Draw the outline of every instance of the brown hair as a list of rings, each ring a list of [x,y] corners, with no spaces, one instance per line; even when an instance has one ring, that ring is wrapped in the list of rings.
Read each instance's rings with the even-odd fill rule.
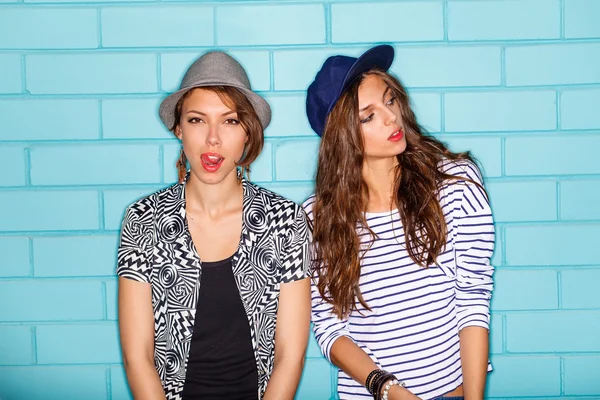
[[[443,180],[458,178],[438,170],[443,159],[474,161],[469,153],[453,153],[440,141],[426,134],[425,130],[418,124],[405,88],[398,79],[386,72],[371,70],[359,77],[341,96],[327,118],[320,145],[316,179],[316,198],[313,208],[314,221],[313,230],[317,286],[322,298],[333,305],[333,312],[342,319],[357,307],[357,302],[370,311],[359,288],[361,252],[364,254],[357,231],[357,225],[369,231],[373,241],[376,235],[368,228],[365,217],[368,195],[368,188],[362,176],[364,148],[359,122],[358,103],[358,87],[367,75],[378,75],[390,88],[400,105],[403,126],[407,143],[406,150],[397,156],[398,164],[395,182],[393,203],[398,209],[405,232],[406,247],[409,255],[416,264],[425,267],[434,263],[446,245],[447,227],[437,193]]]
[[[216,93],[224,104],[231,109],[236,111],[240,124],[248,135],[248,139],[241,159],[235,164],[242,167],[242,174],[249,174],[251,162],[254,162],[262,150],[264,143],[264,132],[258,116],[254,108],[248,99],[241,91],[236,88],[228,86],[205,86],[207,87],[194,88],[185,93],[179,100],[176,105],[174,113],[174,124],[170,129],[174,133],[180,122],[182,108],[185,101],[196,89],[203,89]],[[182,149],[177,165],[180,183],[185,177],[187,160]]]

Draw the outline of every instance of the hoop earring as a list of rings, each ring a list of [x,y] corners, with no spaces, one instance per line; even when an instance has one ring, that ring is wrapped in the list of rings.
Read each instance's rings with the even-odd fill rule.
[[[176,166],[178,170],[178,180],[181,185],[184,181],[187,174],[187,159],[184,152],[183,147],[182,148],[180,154],[180,156],[176,164]]]

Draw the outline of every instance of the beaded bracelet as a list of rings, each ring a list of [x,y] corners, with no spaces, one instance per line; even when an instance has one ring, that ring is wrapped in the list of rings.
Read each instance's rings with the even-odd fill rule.
[[[386,383],[381,399],[382,400],[388,400],[389,390],[390,390],[392,386],[396,385],[398,386],[405,387],[405,386],[404,382],[400,382],[396,379],[392,379]]]
[[[372,395],[373,393],[374,400],[381,400],[382,396],[382,390],[387,382],[396,379],[396,378],[393,374],[386,372],[383,374],[379,375],[374,379],[373,386],[373,390]]]

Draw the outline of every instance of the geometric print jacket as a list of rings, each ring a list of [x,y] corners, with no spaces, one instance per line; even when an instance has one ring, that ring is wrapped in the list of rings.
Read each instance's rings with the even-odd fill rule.
[[[155,329],[155,365],[167,399],[181,399],[194,325],[202,271],[201,263],[187,226],[184,183],[173,185],[139,200],[127,208],[122,226],[118,255],[117,274],[122,277],[151,284]],[[274,359],[274,341],[280,284],[309,277],[308,249],[309,235],[306,217],[300,206],[272,192],[257,186],[242,178],[243,198],[242,229],[238,248],[233,258],[233,273],[248,319],[258,374],[258,400],[262,398],[273,369]]]

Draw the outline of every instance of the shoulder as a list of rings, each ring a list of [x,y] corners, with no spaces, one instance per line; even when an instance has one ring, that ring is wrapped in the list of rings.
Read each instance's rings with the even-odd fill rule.
[[[444,159],[439,163],[438,168],[440,172],[459,178],[465,178],[482,185],[483,180],[481,172],[478,166],[472,160],[464,159],[456,160]],[[458,179],[457,182],[465,183],[465,181]]]
[[[316,196],[317,195],[313,194],[310,196],[303,202],[302,207],[307,216],[309,220],[313,221],[313,208],[316,200]]]
[[[247,181],[246,184],[246,192],[244,201],[249,202],[250,209],[255,210],[262,210],[266,213],[269,220],[276,220],[279,222],[287,220],[293,221],[301,214],[303,217],[303,212],[301,206],[289,199],[268,189],[262,187]]]
[[[177,183],[145,196],[137,200],[129,205],[126,210],[126,216],[135,216],[141,218],[155,214],[159,206],[160,205],[179,198],[183,187],[181,184]]]

